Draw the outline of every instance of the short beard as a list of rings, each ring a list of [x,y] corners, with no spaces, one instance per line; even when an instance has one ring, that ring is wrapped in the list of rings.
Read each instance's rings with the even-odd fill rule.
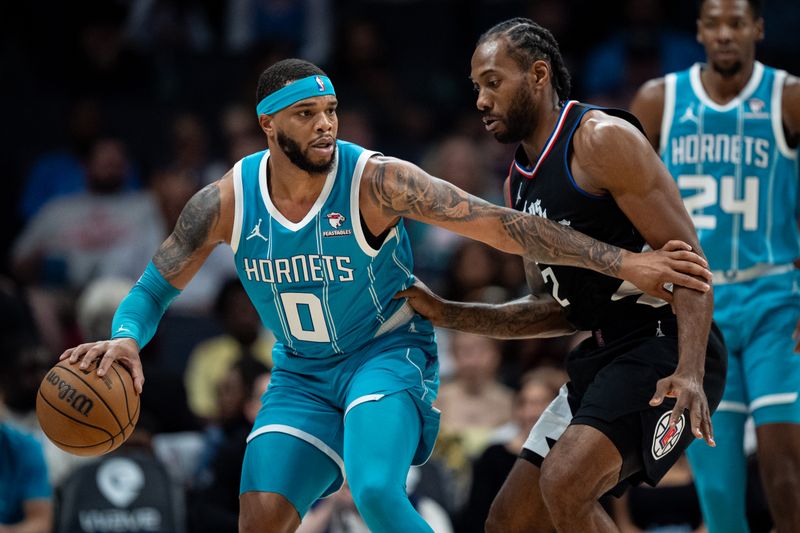
[[[279,146],[291,162],[300,169],[309,173],[323,173],[327,174],[331,169],[334,163],[336,156],[336,146],[334,143],[334,150],[329,161],[323,163],[315,164],[308,158],[307,153],[303,151],[298,143],[282,132],[278,130],[277,135],[277,141]]]
[[[726,68],[719,65],[715,63],[712,63],[712,68],[724,78],[730,78],[734,76],[740,72],[743,67],[743,63],[740,61],[735,61],[732,65]]]
[[[506,131],[501,133],[499,132],[494,134],[496,140],[502,143],[507,144],[518,143],[526,138],[535,130],[536,124],[536,107],[530,93],[525,84],[522,84],[514,96],[510,106],[504,118],[504,122],[506,127]]]

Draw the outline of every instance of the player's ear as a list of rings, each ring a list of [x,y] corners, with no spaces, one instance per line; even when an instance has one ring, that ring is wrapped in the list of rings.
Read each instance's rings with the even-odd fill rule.
[[[550,66],[545,60],[536,60],[531,66],[530,71],[533,83],[536,88],[541,88],[550,83]]]
[[[273,118],[271,115],[265,114],[260,114],[258,118],[260,126],[263,132],[269,136],[272,132],[273,128],[272,124]]]
[[[763,17],[759,17],[755,22],[756,30],[756,42],[761,42],[765,37],[765,28],[764,21]]]

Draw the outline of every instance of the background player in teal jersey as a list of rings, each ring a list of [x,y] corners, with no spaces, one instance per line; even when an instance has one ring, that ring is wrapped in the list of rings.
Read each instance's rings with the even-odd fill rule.
[[[715,319],[723,330],[730,353],[726,393],[713,419],[717,437],[717,448],[692,445],[689,454],[708,527],[712,533],[748,531],[745,514],[745,458],[743,452],[743,427],[749,414],[755,419],[761,477],[778,531],[800,531],[800,358],[792,338],[800,318],[800,291],[793,261],[800,256],[797,147],[800,130],[800,79],[755,61],[756,45],[764,36],[764,24],[757,0],[707,0],[702,2],[697,23],[698,39],[706,49],[707,63],[644,84],[632,105],[632,111],[642,120],[650,139],[678,183],[687,209],[693,217],[703,248],[715,273]]]
[[[427,459],[438,429],[438,415],[431,405],[438,391],[438,366],[431,324],[417,315],[395,293],[413,284],[411,256],[402,216],[435,224],[507,251],[543,261],[584,267],[628,279],[650,293],[669,298],[662,284],[673,281],[706,292],[704,261],[680,241],[651,254],[634,254],[597,241],[554,222],[499,207],[480,200],[406,162],[382,156],[337,139],[337,99],[331,82],[318,67],[301,60],[284,60],[262,72],[257,91],[259,123],[266,136],[269,150],[247,156],[219,181],[200,191],[187,203],[173,231],[115,315],[113,340],[81,345],[61,355],[86,367],[101,357],[98,373],[104,374],[115,359],[129,367],[139,392],[144,380],[138,351],[151,337],[167,305],[184,288],[217,243],[229,243],[234,251],[238,273],[260,316],[277,338],[272,379],[248,442],[240,491],[240,531],[294,531],[312,502],[340,487],[345,470],[359,511],[372,531],[431,531],[411,506],[403,486],[410,465]]]

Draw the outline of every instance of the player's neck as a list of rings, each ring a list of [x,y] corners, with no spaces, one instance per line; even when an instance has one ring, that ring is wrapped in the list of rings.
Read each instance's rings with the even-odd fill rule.
[[[725,76],[712,67],[707,66],[701,70],[700,79],[706,94],[716,103],[722,105],[726,104],[738,96],[747,84],[752,76],[755,65],[755,61],[751,61],[743,66],[740,71],[731,76]]]
[[[543,149],[555,127],[560,117],[561,108],[556,101],[550,106],[541,105],[537,117],[537,126],[531,134],[521,142],[522,145],[530,164],[535,164],[538,160]]]
[[[314,202],[321,192],[326,182],[327,173],[310,173],[299,168],[295,165],[284,155],[273,151],[268,161],[268,167],[267,178],[270,196],[273,201],[280,200],[297,203]]]

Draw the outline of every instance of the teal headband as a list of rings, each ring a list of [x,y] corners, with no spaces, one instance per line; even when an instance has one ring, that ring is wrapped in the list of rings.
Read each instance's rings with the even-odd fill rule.
[[[267,96],[258,103],[257,108],[257,114],[273,114],[301,100],[317,96],[330,95],[335,95],[334,87],[328,77],[320,75],[316,75],[297,80]]]

